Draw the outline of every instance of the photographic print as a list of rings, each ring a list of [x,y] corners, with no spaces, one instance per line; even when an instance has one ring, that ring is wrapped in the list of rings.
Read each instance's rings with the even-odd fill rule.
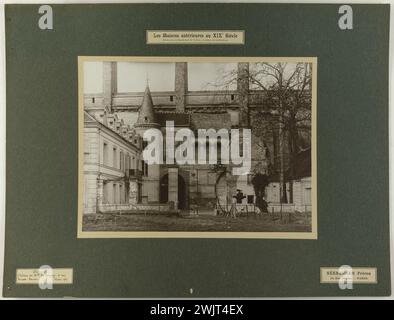
[[[81,199],[79,236],[98,237],[197,237],[316,238],[316,192],[314,182],[314,113],[315,109],[314,90],[317,64],[315,58],[249,58],[143,58],[79,57],[80,85],[80,177]]]
[[[391,294],[389,194],[389,45],[390,9],[388,5],[328,4],[218,3],[198,3],[12,4],[5,6],[5,23],[6,175],[3,295],[7,297],[159,298],[170,299],[293,297],[382,296]],[[155,304],[143,310],[149,316],[164,314],[176,307]],[[183,315],[192,314],[194,309],[186,307]]]

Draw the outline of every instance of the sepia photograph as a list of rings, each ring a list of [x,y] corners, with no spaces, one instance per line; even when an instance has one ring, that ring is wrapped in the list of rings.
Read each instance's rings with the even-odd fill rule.
[[[394,194],[390,186],[394,173],[389,171],[394,149],[390,101],[393,74],[391,61],[390,4],[326,3],[271,3],[263,1],[145,1],[54,1],[28,4],[3,5],[4,79],[4,166],[3,230],[0,234],[0,288],[5,299],[120,299],[139,300],[142,319],[165,316],[184,318],[197,316],[246,315],[262,311],[256,300],[289,299],[381,298],[392,295],[393,253],[392,229]]]
[[[79,57],[79,216],[78,237],[171,237],[278,238],[317,239],[316,191],[316,90],[317,58],[277,58],[127,57]]]

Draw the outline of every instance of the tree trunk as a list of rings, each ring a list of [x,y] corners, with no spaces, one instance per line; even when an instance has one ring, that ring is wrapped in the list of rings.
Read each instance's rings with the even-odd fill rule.
[[[289,146],[289,171],[290,175],[289,186],[290,199],[290,203],[293,203],[293,181],[295,178],[296,157],[298,150],[298,134],[296,124],[296,116],[293,114],[290,115],[288,124],[289,130],[288,142]]]
[[[283,110],[282,101],[280,101],[279,110],[279,141],[279,173],[280,195],[280,202],[281,204],[285,202],[285,191],[284,170],[284,158],[283,137]],[[282,205],[281,207],[281,213],[282,211]]]

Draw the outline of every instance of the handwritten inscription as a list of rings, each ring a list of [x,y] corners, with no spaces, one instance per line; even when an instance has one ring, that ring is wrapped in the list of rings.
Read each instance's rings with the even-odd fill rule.
[[[40,279],[49,275],[45,274],[46,271],[38,269],[17,269],[16,274],[16,284],[39,284]],[[67,268],[54,268],[51,276],[54,284],[73,284],[73,269]]]

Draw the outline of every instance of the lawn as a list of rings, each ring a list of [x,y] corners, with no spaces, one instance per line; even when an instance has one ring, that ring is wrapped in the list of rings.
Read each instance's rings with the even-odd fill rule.
[[[133,214],[121,215],[109,214],[84,216],[83,225],[83,231],[214,231],[259,232],[311,232],[311,225],[310,214],[303,214],[291,214],[290,220],[288,214],[283,216],[277,215],[274,217],[270,215],[260,216],[239,217],[235,218],[218,216],[209,216],[187,215],[180,216],[168,215],[155,215]]]

